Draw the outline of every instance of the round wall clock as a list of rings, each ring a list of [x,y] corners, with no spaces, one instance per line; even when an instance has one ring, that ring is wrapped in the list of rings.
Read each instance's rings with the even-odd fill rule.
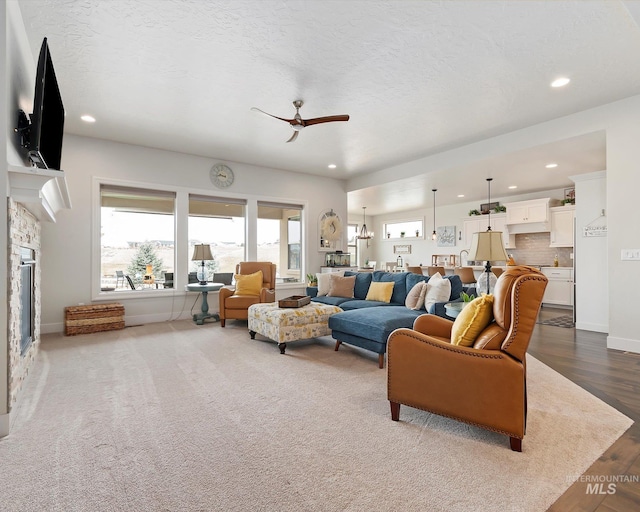
[[[230,186],[234,181],[234,174],[231,168],[226,165],[222,164],[215,164],[212,168],[210,172],[210,178],[212,182],[216,187],[221,188],[226,188]]]

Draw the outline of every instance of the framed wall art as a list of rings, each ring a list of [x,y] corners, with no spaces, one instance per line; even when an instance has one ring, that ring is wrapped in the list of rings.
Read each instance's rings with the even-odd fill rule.
[[[452,247],[456,245],[456,226],[441,226],[437,228],[437,247]]]
[[[411,245],[394,245],[394,254],[411,254]]]

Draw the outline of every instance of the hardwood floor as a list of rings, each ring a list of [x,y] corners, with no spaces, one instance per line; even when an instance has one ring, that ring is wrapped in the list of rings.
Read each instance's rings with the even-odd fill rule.
[[[528,352],[536,358],[632,419],[636,422],[584,473],[582,481],[575,482],[556,502],[549,510],[554,511],[578,511],[623,512],[640,509],[640,482],[616,482],[613,494],[606,494],[612,476],[640,480],[640,355],[606,349],[606,334],[537,324]],[[589,477],[603,479],[602,494],[587,493]],[[542,320],[569,313],[566,309],[543,308],[539,316]]]

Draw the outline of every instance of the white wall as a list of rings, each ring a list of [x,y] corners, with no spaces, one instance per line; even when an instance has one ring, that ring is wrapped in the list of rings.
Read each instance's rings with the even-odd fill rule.
[[[9,431],[8,374],[8,344],[7,307],[0,308],[0,330],[3,334],[0,353],[0,437],[8,435]],[[3,164],[0,168],[0,197],[7,198],[7,164],[8,128],[8,101],[7,80],[0,80],[0,119],[5,120],[0,127],[0,160]],[[5,199],[4,206],[0,208],[0,240],[6,240],[0,252],[0,268],[7,269],[8,252],[7,209],[7,204]],[[6,4],[0,6],[0,40],[7,41],[7,13]],[[7,52],[3,50],[0,54],[0,70],[4,76],[8,76]],[[0,279],[0,297],[7,298],[7,279]]]
[[[640,261],[621,261],[621,249],[640,249],[640,209],[638,205],[638,191],[640,187],[640,96],[620,103],[618,115],[612,119],[607,129],[607,178],[608,258],[609,302],[609,336],[607,342],[608,347],[640,353],[640,332],[638,328],[638,310],[635,298],[636,292],[640,287]]]
[[[608,221],[600,218],[603,209],[607,214],[606,195],[606,172],[602,171],[573,177],[576,191],[576,208],[575,267],[574,272],[576,287],[576,300],[575,304],[576,328],[605,333],[609,332],[609,289],[607,255],[607,237],[583,237],[583,228],[593,223],[599,225]]]
[[[346,218],[347,204],[343,181],[226,161],[234,171],[236,179],[229,189],[222,191],[212,186],[208,172],[218,160],[77,136],[65,135],[62,161],[71,197],[72,209],[58,212],[56,224],[43,223],[42,236],[43,269],[42,296],[42,332],[62,331],[64,306],[88,303],[99,298],[92,293],[92,263],[96,266],[98,259],[94,245],[94,236],[99,228],[95,215],[98,198],[94,193],[96,178],[134,181],[142,184],[174,187],[184,193],[209,193],[222,196],[296,202],[307,205],[305,221],[308,235],[308,251],[305,258],[306,271],[316,271],[324,260],[324,253],[318,251],[318,219],[323,211],[331,208],[342,217]],[[148,294],[143,298],[117,298],[125,307],[127,324],[167,320],[179,316],[188,317],[195,295],[191,294],[186,297],[178,282],[173,296]],[[209,303],[211,311],[217,311],[217,294],[209,294]],[[305,288],[283,288],[283,296],[301,293]],[[181,242],[186,252],[186,234],[183,230]],[[188,272],[177,267],[176,278]],[[115,295],[109,295],[105,300],[114,300]],[[255,222],[248,230],[255,229]]]

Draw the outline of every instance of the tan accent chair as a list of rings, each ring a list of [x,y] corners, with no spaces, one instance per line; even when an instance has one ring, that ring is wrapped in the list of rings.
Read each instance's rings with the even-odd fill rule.
[[[537,269],[525,266],[515,266],[505,271],[496,283],[493,308],[494,320],[477,337],[473,347],[456,346],[450,343],[453,321],[434,315],[422,315],[415,320],[413,329],[400,328],[392,332],[387,343],[388,390],[392,420],[399,421],[400,403],[510,436],[511,450],[522,451],[522,440],[525,434],[527,405],[526,390],[526,353],[548,279]]]
[[[445,268],[442,266],[428,266],[427,269],[427,275],[430,277],[438,273],[443,277],[445,276]]]
[[[221,326],[225,328],[225,319],[239,319],[246,320],[248,317],[248,309],[251,304],[275,302],[276,265],[270,262],[241,262],[236,267],[236,274],[252,274],[260,270],[263,272],[263,286],[259,296],[238,295],[234,295],[235,287],[231,286],[226,286],[220,289],[219,294],[219,311]]]
[[[500,275],[505,271],[501,268],[495,267],[492,267],[491,270],[494,274],[496,277],[500,277]]]
[[[407,272],[415,273],[416,274],[423,275],[422,268],[419,266],[407,266],[406,269]]]

